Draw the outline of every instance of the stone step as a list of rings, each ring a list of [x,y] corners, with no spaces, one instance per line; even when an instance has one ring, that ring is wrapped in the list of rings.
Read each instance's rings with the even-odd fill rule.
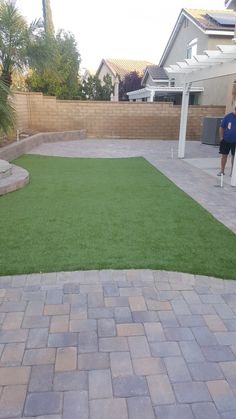
[[[6,178],[7,177],[11,175],[12,173],[12,165],[8,162],[4,160],[1,160],[0,158],[0,179]]]
[[[0,179],[0,195],[3,195],[21,188],[26,185],[29,181],[29,175],[28,171],[18,166],[14,165],[10,165],[11,167],[11,174],[5,177],[1,178]]]

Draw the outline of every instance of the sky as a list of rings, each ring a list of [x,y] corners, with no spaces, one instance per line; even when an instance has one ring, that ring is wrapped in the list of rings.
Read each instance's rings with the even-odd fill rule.
[[[182,8],[186,8],[224,10],[224,0],[148,0],[144,1],[138,0],[65,0],[51,0],[51,5],[55,30],[64,29],[73,33],[76,39],[78,50],[82,58],[81,67],[96,71],[103,58],[145,60],[154,64],[158,64],[178,17]],[[17,0],[16,5],[29,22],[42,16],[42,0]]]

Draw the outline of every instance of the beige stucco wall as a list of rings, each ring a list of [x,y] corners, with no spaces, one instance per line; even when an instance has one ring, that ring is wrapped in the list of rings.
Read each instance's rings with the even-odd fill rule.
[[[149,103],[82,101],[66,101],[58,100],[54,97],[46,97],[39,93],[31,94],[24,93],[15,95],[15,100],[17,104],[18,120],[18,127],[28,123],[27,129],[42,132],[51,132],[80,130],[82,129],[86,130],[87,136],[93,138],[125,138],[130,139],[134,138],[173,139],[178,139],[181,108],[170,103],[159,102]],[[187,133],[187,138],[194,140],[201,138],[202,124],[204,116],[219,116],[223,115],[225,111],[225,107],[214,107],[190,106],[189,113]],[[22,110],[20,104],[23,104]],[[25,103],[28,104],[26,108]]]
[[[114,85],[115,81],[115,79],[114,75],[110,69],[106,64],[105,61],[102,65],[98,74],[99,79],[100,79],[102,83],[103,81],[103,79],[108,73],[111,77],[112,81],[112,85]]]
[[[178,61],[184,60],[187,56],[187,47],[189,42],[194,39],[198,38],[198,47],[197,53],[200,54],[207,48],[207,36],[202,32],[192,23],[188,20],[188,26],[185,27],[184,21],[179,29],[179,31],[177,35],[170,51],[164,65],[167,66],[171,64],[175,64]]]
[[[217,49],[217,45],[234,44],[233,40],[228,36],[207,36],[199,29],[195,25],[189,21],[188,26],[185,27],[184,21],[182,24],[168,56],[163,66],[174,64],[178,61],[182,61],[186,58],[187,50],[187,46],[190,41],[195,38],[198,38],[197,50],[197,54],[203,54],[204,50]],[[232,80],[236,79],[236,73],[235,76],[217,78],[209,80],[205,80],[194,83],[194,86],[204,87],[204,92],[200,94],[199,100],[199,104],[209,106],[213,104],[218,106],[226,105],[228,92],[231,86]],[[175,78],[177,87],[184,83],[184,77],[180,75],[176,75]]]
[[[208,48],[206,49],[217,49],[217,45],[225,45],[234,44],[233,38],[232,38],[228,36],[227,37],[219,36],[209,36],[208,41]],[[233,37],[233,35],[231,36]]]

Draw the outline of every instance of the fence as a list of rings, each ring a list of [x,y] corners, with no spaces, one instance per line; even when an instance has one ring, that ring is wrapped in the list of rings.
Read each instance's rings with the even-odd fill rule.
[[[88,138],[116,138],[139,139],[178,139],[181,107],[171,103],[159,102],[149,103],[145,102],[114,102],[92,101],[76,101],[58,100],[54,97],[50,97],[44,96],[40,93],[16,93],[14,97],[14,104],[17,115],[17,128],[22,131],[27,130],[42,132],[85,130]],[[187,132],[187,139],[192,140],[197,140],[201,138],[203,117],[208,116],[222,116],[225,112],[225,106],[190,106],[189,110]]]

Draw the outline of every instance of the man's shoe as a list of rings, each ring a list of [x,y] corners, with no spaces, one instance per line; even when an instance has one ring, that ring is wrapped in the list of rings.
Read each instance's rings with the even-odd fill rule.
[[[217,173],[217,176],[221,176],[223,174],[224,176],[224,173],[220,171],[221,172]]]

